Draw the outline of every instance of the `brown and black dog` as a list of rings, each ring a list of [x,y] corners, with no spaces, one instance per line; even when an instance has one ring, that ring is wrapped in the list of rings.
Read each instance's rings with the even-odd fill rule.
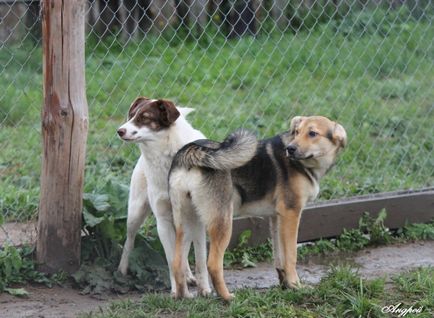
[[[210,249],[207,266],[214,286],[218,294],[227,301],[234,297],[228,290],[224,281],[223,270],[223,257],[231,236],[233,217],[270,216],[274,259],[280,282],[284,287],[298,287],[299,279],[296,271],[298,227],[302,211],[306,203],[316,197],[319,191],[319,181],[333,165],[340,150],[346,145],[347,137],[345,130],[341,125],[321,116],[304,117],[298,116],[292,119],[289,131],[269,139],[257,141],[253,134],[243,130],[234,133],[221,143],[208,140],[198,140],[184,146],[175,156],[169,175],[169,193],[172,204],[176,234],[176,243],[173,267],[176,283],[176,297],[191,297],[187,286],[183,261],[185,257],[182,245],[193,237],[192,232],[203,231],[201,237],[205,240],[205,230],[209,231]],[[204,259],[206,251],[195,251],[198,259]],[[208,293],[199,289],[199,295]]]

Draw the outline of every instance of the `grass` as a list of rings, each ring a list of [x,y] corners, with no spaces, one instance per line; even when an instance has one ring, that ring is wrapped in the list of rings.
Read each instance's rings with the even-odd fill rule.
[[[393,317],[388,313],[383,313],[385,306],[394,305],[402,303],[401,308],[413,306],[415,308],[422,306],[422,313],[417,315],[409,315],[405,317],[432,317],[434,310],[433,298],[434,272],[434,267],[422,268],[404,273],[394,277],[391,282],[387,284],[384,278],[369,280],[364,279],[355,271],[349,267],[332,267],[328,273],[317,285],[296,290],[282,290],[277,287],[264,290],[242,289],[235,292],[235,300],[228,304],[215,297],[205,298],[200,297],[190,300],[174,300],[170,296],[162,294],[146,294],[139,303],[128,300],[114,303],[101,313],[91,313],[80,316],[84,318],[149,317],[323,317]]]
[[[434,185],[434,167],[432,123],[434,119],[434,91],[431,86],[434,81],[434,26],[428,21],[408,21],[404,27],[395,27],[386,34],[347,34],[331,24],[295,34],[273,31],[259,36],[226,41],[220,35],[209,41],[168,41],[167,37],[148,37],[143,41],[123,45],[112,37],[99,42],[92,38],[87,40],[86,63],[87,93],[90,121],[87,152],[85,192],[100,193],[109,180],[126,184],[139,153],[135,146],[124,144],[116,138],[115,129],[123,122],[130,103],[137,95],[169,98],[181,105],[197,108],[189,120],[211,138],[220,140],[229,132],[241,126],[258,131],[261,137],[271,136],[287,129],[290,118],[296,115],[322,114],[337,120],[347,129],[350,144],[333,170],[322,182],[320,200],[392,190],[425,187]],[[2,90],[0,97],[0,176],[0,209],[7,219],[24,220],[34,217],[37,211],[41,151],[40,132],[40,113],[42,101],[41,49],[24,42],[21,46],[0,47],[0,86]]]

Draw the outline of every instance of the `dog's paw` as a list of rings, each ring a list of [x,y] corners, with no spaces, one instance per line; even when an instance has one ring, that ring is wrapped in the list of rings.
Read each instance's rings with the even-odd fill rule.
[[[184,295],[184,298],[190,299],[195,297],[194,296],[191,292],[190,294],[190,292],[186,292]]]
[[[118,270],[121,274],[125,276],[126,274],[127,276],[127,267],[122,265],[119,265]]]
[[[228,302],[232,301],[235,297],[236,296],[232,293],[228,293],[228,294],[222,297],[226,302]]]
[[[302,285],[299,280],[294,280],[292,281],[285,279],[281,282],[280,286],[281,284],[282,289],[297,289],[302,288]]]
[[[283,284],[285,280],[285,273],[284,269],[278,268],[276,268],[277,274],[278,274],[279,284],[282,285],[283,285]]]
[[[195,297],[187,290],[182,292],[175,291],[171,291],[171,297],[175,299],[191,298]]]
[[[185,298],[190,299],[194,297],[193,294],[192,294],[189,292],[181,294],[182,293],[178,293],[174,292],[176,293],[171,293],[171,297],[175,299],[183,299]]]
[[[207,297],[211,295],[211,289],[209,288],[199,288],[198,291],[198,295],[202,296],[203,297]]]
[[[278,274],[279,282],[282,289],[297,289],[302,287],[300,281],[296,272],[291,275],[286,275],[286,273],[284,269],[276,268],[276,270]]]
[[[187,277],[187,282],[188,286],[193,287],[197,286],[197,281],[195,277],[193,276],[189,276],[191,277]]]

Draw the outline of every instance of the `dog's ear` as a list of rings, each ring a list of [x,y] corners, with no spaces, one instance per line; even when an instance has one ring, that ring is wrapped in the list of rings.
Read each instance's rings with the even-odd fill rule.
[[[129,109],[128,116],[128,120],[129,120],[134,117],[136,113],[138,108],[144,100],[145,101],[150,99],[146,97],[137,97],[133,103],[131,105]]]
[[[159,119],[160,117],[160,123],[164,126],[169,127],[180,115],[180,113],[177,109],[173,102],[167,100],[161,99],[157,101],[158,108],[160,112]]]
[[[333,133],[333,139],[339,143],[342,148],[344,148],[347,144],[347,135],[345,130],[342,125],[339,124],[335,122],[335,125]]]
[[[292,118],[289,131],[292,136],[296,135],[295,134],[295,131],[299,126],[302,121],[307,117],[303,116],[294,116],[296,117]]]
[[[177,108],[180,113],[185,117],[189,114],[195,110],[196,109],[185,107],[180,107],[178,106]]]

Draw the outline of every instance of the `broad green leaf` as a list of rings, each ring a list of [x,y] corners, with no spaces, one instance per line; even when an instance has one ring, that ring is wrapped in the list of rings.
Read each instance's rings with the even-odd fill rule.
[[[84,222],[85,220],[86,225],[90,227],[94,227],[104,221],[105,217],[96,217],[85,209],[83,211]]]
[[[106,194],[102,194],[84,193],[83,196],[84,203],[85,207],[89,208],[90,207],[94,209],[99,212],[103,212],[108,210],[110,207],[109,200],[109,196]]]

